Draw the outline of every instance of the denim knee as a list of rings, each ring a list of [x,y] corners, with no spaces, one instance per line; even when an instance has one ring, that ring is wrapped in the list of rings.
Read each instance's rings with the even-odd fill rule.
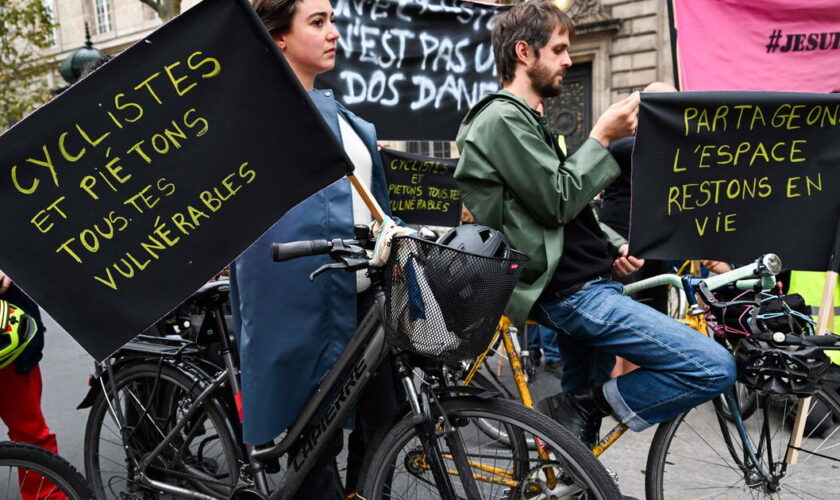
[[[723,355],[715,356],[707,366],[712,373],[709,379],[706,391],[713,397],[727,390],[735,383],[737,376],[737,370],[734,357],[727,351],[720,349]]]

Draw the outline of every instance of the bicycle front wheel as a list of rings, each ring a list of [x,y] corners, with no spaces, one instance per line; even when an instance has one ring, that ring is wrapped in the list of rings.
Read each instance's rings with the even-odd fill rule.
[[[621,495],[615,483],[600,463],[583,444],[554,421],[534,411],[517,404],[495,398],[483,399],[467,396],[441,400],[433,419],[436,442],[450,482],[458,498],[483,499],[540,499],[587,498],[620,499]],[[433,473],[417,430],[422,421],[421,417],[413,414],[401,420],[385,437],[368,466],[363,495],[368,500],[440,498]],[[474,498],[465,493],[444,434],[444,417],[454,428],[466,450],[466,457],[479,491],[479,498]],[[478,423],[483,421],[506,430],[506,440],[491,438]],[[541,451],[528,448],[527,439],[534,437],[544,445]]]
[[[222,402],[210,397],[175,435],[173,440],[155,457],[144,471],[138,471],[138,464],[152,452],[182,419],[203,387],[196,379],[172,367],[155,363],[135,363],[120,367],[115,373],[116,397],[112,393],[110,381],[105,382],[107,393],[103,391],[98,394],[91,408],[85,432],[85,465],[88,476],[98,499],[144,498],[153,496],[160,489],[150,486],[151,481],[226,499],[237,485],[242,455]],[[118,426],[117,411],[121,414],[125,427]]]
[[[776,396],[756,394],[756,410],[744,423],[759,462],[767,477],[755,467],[745,452],[735,424],[730,420],[719,399],[696,408],[672,421],[661,424],[655,434],[648,459],[646,484],[647,498],[654,500],[672,499],[729,498],[831,498],[840,490],[840,434],[834,421],[840,422],[840,405],[827,393],[820,391],[813,396],[797,464],[785,464],[793,422],[800,400],[792,396]]]
[[[90,487],[83,476],[70,464],[62,458],[42,448],[27,444],[12,442],[2,442],[0,448],[0,496],[5,499],[34,498],[46,500],[52,499],[59,500],[90,500],[93,496]]]

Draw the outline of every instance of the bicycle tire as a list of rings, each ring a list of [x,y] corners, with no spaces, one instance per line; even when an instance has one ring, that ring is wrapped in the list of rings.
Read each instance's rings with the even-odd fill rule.
[[[134,494],[150,496],[155,490],[144,486],[134,475],[134,465],[162,441],[163,434],[173,427],[179,414],[184,412],[187,404],[201,392],[204,385],[200,380],[170,366],[143,361],[119,366],[115,374],[118,398],[125,420],[131,427],[126,450],[116,421],[110,409],[111,403],[103,391],[98,394],[91,408],[86,425],[84,457],[87,475],[98,499],[109,499]],[[147,470],[148,478],[226,498],[235,489],[244,455],[235,435],[222,401],[211,395],[164,452],[159,455]],[[110,383],[106,381],[106,387],[110,390]]]
[[[14,442],[0,442],[0,493],[4,499],[20,498],[23,494],[21,490],[29,486],[28,493],[37,498],[45,499],[65,497],[70,500],[88,500],[93,498],[93,493],[85,478],[68,462],[61,457],[45,449],[29,444]],[[14,474],[14,469],[18,469],[18,474]]]
[[[482,374],[483,368],[475,373],[470,383],[471,386],[478,387],[494,393],[507,400],[516,401],[517,399],[507,388],[492,378]],[[478,419],[476,423],[477,427],[489,438],[498,438],[503,442],[510,446],[510,439],[506,432],[502,426],[493,425],[492,421],[484,419]]]
[[[440,400],[440,404],[450,421],[456,426],[467,448],[472,467],[487,475],[487,468],[499,470],[497,477],[507,477],[512,483],[504,485],[482,480],[478,481],[482,498],[504,499],[535,498],[589,498],[620,499],[621,495],[615,483],[601,464],[583,444],[558,424],[544,415],[515,403],[495,398],[485,399],[467,396]],[[416,433],[422,417],[412,414],[405,417],[390,430],[380,444],[366,472],[362,496],[370,500],[388,498],[407,498],[398,492],[404,489],[414,498],[438,498],[438,492],[430,471],[424,469],[424,454]],[[513,438],[512,446],[504,443],[495,443],[473,424],[474,419],[495,419],[504,424]],[[551,451],[548,462],[540,459],[534,451],[529,450],[525,442],[525,435],[535,435],[544,441]],[[546,481],[546,470],[564,479],[553,484]],[[553,485],[554,491],[539,491],[540,480],[547,488]],[[438,443],[446,451],[446,441],[438,434]],[[455,490],[461,489],[460,481],[452,480]],[[483,460],[481,470],[475,460]],[[461,490],[458,498],[465,498]]]
[[[763,479],[746,461],[741,442],[733,423],[726,418],[719,400],[708,403],[659,426],[652,441],[646,471],[646,493],[649,500],[709,498],[719,494],[721,498],[832,498],[840,488],[840,478],[836,472],[837,464],[840,459],[840,433],[836,427],[824,436],[818,436],[816,432],[820,425],[812,422],[811,430],[806,430],[797,464],[782,468],[793,420],[798,403],[796,397],[757,395],[757,408],[749,420],[744,421],[747,431],[759,452],[757,456],[765,469],[775,471],[778,487]],[[840,418],[840,405],[831,397],[819,390],[812,398],[831,409],[831,414]],[[766,436],[771,436],[772,465],[768,465],[766,440],[759,439],[766,422]],[[730,446],[726,441],[726,435],[730,436]]]

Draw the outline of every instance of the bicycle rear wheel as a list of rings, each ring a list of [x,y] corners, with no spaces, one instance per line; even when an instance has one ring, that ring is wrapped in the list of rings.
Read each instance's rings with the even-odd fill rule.
[[[800,400],[791,396],[756,395],[756,411],[744,423],[762,467],[772,476],[769,480],[761,476],[745,455],[735,424],[728,420],[719,399],[696,408],[672,421],[661,424],[655,434],[648,459],[646,484],[647,498],[655,500],[678,498],[685,499],[710,498],[832,498],[840,489],[840,432],[831,419],[840,417],[840,405],[827,393],[820,391],[814,395],[797,465],[784,465],[793,419]]]
[[[155,363],[135,363],[120,367],[115,373],[118,397],[112,398],[110,383],[106,382],[108,393],[100,392],[93,403],[87,422],[85,437],[85,469],[98,499],[152,498],[157,489],[148,486],[145,479],[225,498],[236,488],[243,456],[222,402],[211,396],[176,435],[175,439],[152,461],[142,478],[136,466],[156,447],[183,416],[205,385],[195,378],[167,365],[159,366]],[[115,415],[117,407],[121,411],[127,427],[123,437]]]
[[[62,458],[42,448],[23,443],[3,442],[0,446],[0,495],[3,499],[36,498],[40,500],[87,500],[94,497],[84,477],[70,464]]]
[[[495,398],[457,397],[440,401],[441,407],[466,447],[468,461],[479,490],[480,497],[468,500],[493,499],[538,499],[587,498],[621,499],[619,490],[604,468],[585,446],[554,421],[534,411],[517,404]],[[400,421],[384,438],[368,467],[363,495],[367,499],[411,499],[440,498],[437,487],[417,431],[422,418],[412,414]],[[437,415],[434,422],[437,429],[435,439],[441,451],[449,477],[458,498],[466,498],[443,433],[442,417]],[[505,427],[508,443],[489,437],[477,424],[481,420],[493,422],[494,427]],[[537,452],[528,448],[525,438],[534,436],[545,443],[547,455],[542,459]]]

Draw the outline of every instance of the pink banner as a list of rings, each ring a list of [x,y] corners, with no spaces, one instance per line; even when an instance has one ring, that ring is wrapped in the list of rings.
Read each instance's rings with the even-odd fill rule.
[[[827,92],[840,88],[840,0],[673,0],[680,81],[682,90],[755,90]]]

